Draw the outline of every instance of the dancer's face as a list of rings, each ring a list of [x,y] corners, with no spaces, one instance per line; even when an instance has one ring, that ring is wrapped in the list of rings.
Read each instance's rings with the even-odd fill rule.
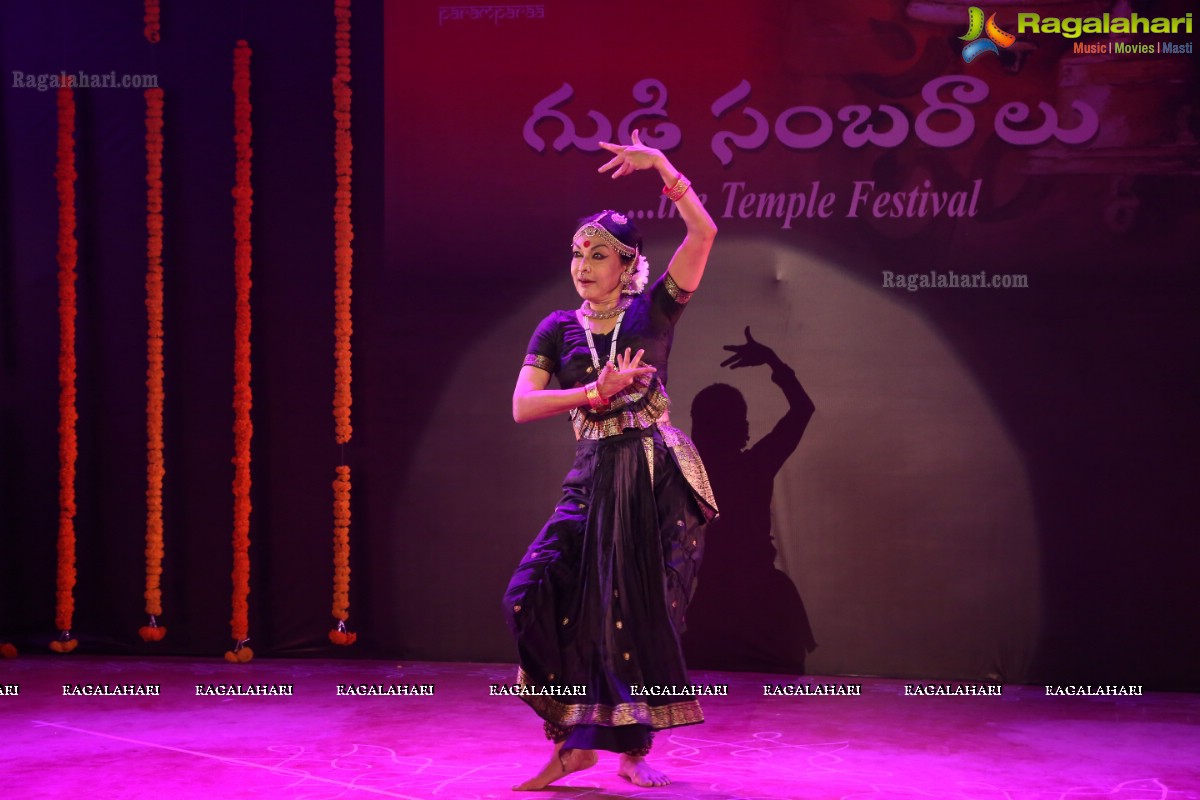
[[[575,239],[572,245],[571,275],[577,291],[581,298],[594,304],[618,301],[620,297],[620,276],[624,268],[621,258],[610,246],[598,240],[590,239],[582,235]]]

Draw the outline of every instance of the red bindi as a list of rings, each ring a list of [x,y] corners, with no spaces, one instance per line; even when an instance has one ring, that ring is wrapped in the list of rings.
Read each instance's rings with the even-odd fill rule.
[[[590,247],[591,243],[590,244],[590,240],[584,240],[582,244],[584,248]]]

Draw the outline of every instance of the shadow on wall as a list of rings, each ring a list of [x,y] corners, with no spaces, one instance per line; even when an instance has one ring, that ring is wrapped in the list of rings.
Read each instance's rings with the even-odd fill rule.
[[[688,665],[700,668],[752,671],[804,675],[805,658],[817,646],[800,593],[789,577],[775,567],[777,552],[772,540],[771,503],[776,475],[798,446],[815,408],[791,367],[783,362],[771,348],[754,340],[749,326],[745,327],[746,344],[724,346],[734,354],[720,364],[735,369],[766,366],[788,403],[788,410],[767,434],[750,447],[748,408],[741,391],[725,383],[715,383],[697,393],[691,405],[692,436],[705,463],[721,515],[708,526],[698,589],[688,612],[684,644]]]

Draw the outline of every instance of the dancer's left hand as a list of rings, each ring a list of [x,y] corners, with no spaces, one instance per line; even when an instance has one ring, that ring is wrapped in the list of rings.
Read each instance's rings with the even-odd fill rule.
[[[635,171],[655,167],[664,154],[659,150],[641,144],[639,132],[635,129],[632,133],[632,145],[621,145],[604,142],[598,143],[601,147],[614,154],[613,158],[597,170],[602,173],[611,169],[616,168],[611,177],[616,178],[630,174]]]

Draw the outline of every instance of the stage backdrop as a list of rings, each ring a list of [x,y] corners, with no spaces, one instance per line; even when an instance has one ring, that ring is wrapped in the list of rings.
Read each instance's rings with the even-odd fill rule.
[[[509,572],[550,511],[573,446],[566,418],[514,426],[508,400],[531,331],[549,310],[577,305],[568,277],[569,241],[578,217],[609,207],[634,217],[645,233],[653,273],[664,269],[683,232],[652,173],[613,181],[595,170],[607,160],[597,141],[628,142],[635,128],[691,179],[721,230],[703,284],[680,323],[670,372],[673,421],[693,433],[711,469],[724,518],[712,529],[687,642],[693,664],[832,673],[1005,678],[1150,676],[1181,686],[1198,593],[1184,563],[1197,554],[1186,490],[1196,477],[1195,258],[1190,239],[1200,215],[1197,199],[1197,61],[1187,53],[1074,53],[1073,43],[1171,42],[1191,49],[1192,34],[1078,37],[1017,31],[1018,10],[1059,18],[1121,11],[1103,3],[991,4],[1000,31],[972,30],[969,2],[832,2],[557,3],[486,7],[394,2],[386,12],[387,266],[422,287],[397,309],[401,380],[410,466],[397,484],[390,517],[397,607],[439,609],[415,619],[401,637],[420,657],[499,658],[512,651],[495,609]],[[723,369],[724,345],[745,344],[745,328],[793,371],[815,409],[808,423],[769,366]],[[1183,17],[1187,3],[1139,5],[1142,16]]]
[[[649,172],[611,181],[597,140],[627,141],[635,127],[688,175],[721,229],[704,283],[680,321],[670,375],[673,422],[694,434],[711,469],[723,517],[712,529],[686,644],[693,665],[792,672],[1141,684],[1197,689],[1195,523],[1198,277],[1190,238],[1200,220],[1196,57],[1161,45],[1193,45],[1191,32],[1072,35],[1018,27],[1018,16],[1130,18],[1128,7],[1100,2],[991,3],[996,27],[975,26],[969,2],[692,2],[460,6],[400,1],[354,7],[355,437],[345,454],[354,471],[351,620],[360,642],[336,656],[513,660],[499,602],[510,572],[552,508],[573,447],[566,417],[521,426],[511,422],[510,394],[531,331],[549,310],[575,307],[567,249],[578,217],[608,207],[630,214],[643,230],[654,275],[664,269],[684,230]],[[165,90],[167,469],[166,642],[139,642],[144,504],[144,174],[141,92],[80,91],[80,556],[76,633],[91,650],[214,654],[228,647],[232,343],[232,43],[245,37],[254,49],[254,421],[251,640],[259,654],[327,653],[331,479],[341,454],[332,442],[332,11],[282,3],[164,6],[164,42],[145,43],[135,7],[118,12],[85,4],[4,11],[4,72],[157,73]],[[4,88],[0,323],[4,377],[0,636],[40,650],[53,634],[56,477],[54,93]],[[720,367],[747,332],[773,355],[760,367]],[[1186,2],[1137,3],[1140,17],[1182,18]]]

